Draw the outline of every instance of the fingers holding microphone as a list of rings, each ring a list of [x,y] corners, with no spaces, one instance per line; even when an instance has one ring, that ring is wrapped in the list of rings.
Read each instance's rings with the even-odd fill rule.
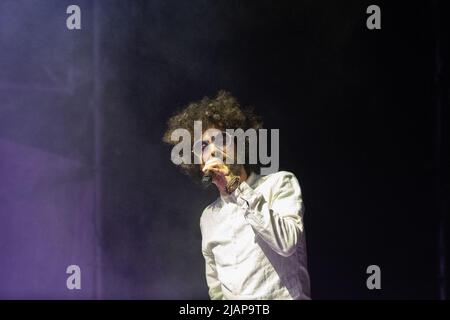
[[[228,167],[224,164],[222,160],[218,158],[210,158],[205,164],[202,170],[205,175],[209,175],[212,177],[212,181],[218,188],[220,192],[226,192],[227,181],[226,177],[230,175],[230,171]]]
[[[231,194],[239,185],[240,181],[240,177],[233,174],[228,166],[224,164],[222,160],[217,158],[214,158],[207,161],[202,169],[205,175],[208,174],[212,174],[212,181],[218,188],[221,193],[227,194]]]
[[[212,172],[216,175],[219,175],[226,176],[230,174],[230,172],[229,168],[225,165],[221,159],[217,158],[210,158],[205,164],[202,170],[204,173],[207,172]]]

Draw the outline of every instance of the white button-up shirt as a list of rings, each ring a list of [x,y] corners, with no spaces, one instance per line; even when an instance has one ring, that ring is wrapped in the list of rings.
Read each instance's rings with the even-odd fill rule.
[[[220,197],[203,211],[200,221],[202,236],[202,252],[205,259],[206,278],[210,299],[310,299],[309,275],[307,270],[306,247],[302,218],[304,209],[299,183],[294,175],[288,172],[278,172],[263,177],[252,173],[246,181],[240,184],[239,188],[230,195]]]

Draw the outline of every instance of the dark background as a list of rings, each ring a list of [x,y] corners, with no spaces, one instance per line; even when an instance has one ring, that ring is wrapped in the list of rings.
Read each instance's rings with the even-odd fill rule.
[[[21,78],[22,87],[8,91],[10,106],[21,104],[19,96],[31,97],[23,105],[34,104],[36,93],[23,78],[44,62],[53,68],[64,65],[62,74],[73,66],[72,72],[77,80],[71,90],[58,93],[60,100],[49,98],[53,92],[39,91],[42,107],[33,109],[35,116],[24,123],[22,114],[30,109],[2,108],[2,137],[20,144],[30,145],[78,161],[81,165],[68,180],[84,177],[89,180],[94,191],[89,217],[96,229],[90,232],[96,241],[83,248],[78,241],[86,229],[80,228],[65,239],[75,261],[89,252],[93,283],[87,286],[86,297],[107,298],[207,299],[199,224],[201,210],[216,197],[214,190],[204,191],[179,172],[170,160],[170,150],[161,140],[168,117],[191,101],[215,95],[220,88],[231,91],[243,105],[252,105],[264,120],[265,128],[280,128],[280,169],[294,172],[300,181],[306,207],[305,222],[313,299],[436,299],[443,296],[439,286],[440,253],[445,252],[445,238],[439,243],[440,225],[448,209],[448,101],[449,96],[448,35],[444,33],[445,8],[439,1],[376,1],[210,1],[116,0],[112,1],[79,1],[83,16],[81,31],[64,31],[66,1],[49,1],[45,8],[28,8],[29,14],[52,12],[48,20],[60,24],[59,47],[51,43],[55,25],[35,22],[49,32],[45,41],[54,51],[41,51],[42,59],[29,64],[22,77],[12,42],[3,42],[11,51],[1,59],[7,73],[5,84]],[[381,6],[382,30],[368,30],[366,9],[371,3]],[[381,266],[381,290],[366,289],[366,268],[373,264]],[[36,297],[25,287],[13,293],[3,290],[3,297]],[[77,293],[63,294],[51,289],[47,296],[77,298]],[[28,27],[21,36],[32,38],[34,27]],[[68,197],[77,202],[77,194],[68,191]],[[45,227],[48,232],[59,226],[51,223]],[[11,234],[6,242],[16,242],[16,234]],[[27,6],[25,0],[9,6]],[[63,60],[60,54],[64,47],[68,51]],[[37,48],[44,46],[43,41],[34,43]],[[37,219],[35,230],[41,228]]]

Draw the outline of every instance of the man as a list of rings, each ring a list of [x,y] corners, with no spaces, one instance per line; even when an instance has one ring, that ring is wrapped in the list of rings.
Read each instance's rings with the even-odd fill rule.
[[[258,174],[257,167],[249,163],[239,164],[236,160],[238,153],[235,146],[227,136],[227,129],[260,129],[262,125],[261,121],[252,111],[243,109],[232,95],[221,90],[214,100],[206,97],[200,101],[189,104],[185,109],[169,119],[167,131],[163,140],[173,145],[179,142],[171,140],[173,131],[182,128],[194,134],[194,121],[201,121],[202,127],[206,129],[199,141],[194,141],[192,147],[199,158],[198,165],[187,163],[179,164],[184,171],[204,181],[212,180],[219,192],[218,199],[205,208],[200,219],[200,225],[202,236],[202,251],[205,261],[206,281],[209,288],[210,299],[310,299],[309,275],[307,270],[306,247],[303,220],[304,207],[300,187],[294,174],[282,171],[262,176]]]

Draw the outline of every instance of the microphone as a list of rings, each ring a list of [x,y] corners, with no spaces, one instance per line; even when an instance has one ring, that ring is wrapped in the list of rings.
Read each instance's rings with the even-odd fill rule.
[[[232,174],[225,188],[225,191],[229,194],[231,194],[239,186],[240,182],[240,177]],[[206,170],[203,175],[201,182],[204,187],[208,187],[212,184],[212,180],[214,176],[214,172],[207,170]],[[223,164],[223,160],[219,157],[212,157],[219,159]]]
[[[201,182],[204,187],[209,187],[212,183],[212,181],[214,174],[212,171],[206,170],[203,175],[202,178]],[[223,162],[221,158],[217,156],[212,156],[208,161],[212,159],[218,159],[222,162]]]
[[[205,187],[209,187],[212,183],[213,173],[208,170],[204,173],[204,174],[201,180],[202,185]]]

